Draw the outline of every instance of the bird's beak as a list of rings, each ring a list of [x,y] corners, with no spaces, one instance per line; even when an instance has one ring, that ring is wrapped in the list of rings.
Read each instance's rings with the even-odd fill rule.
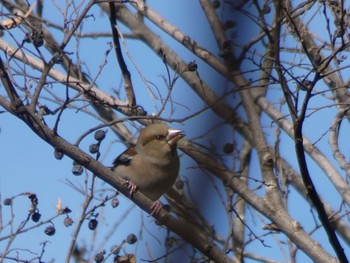
[[[166,139],[169,145],[174,146],[172,145],[176,145],[177,142],[185,136],[186,135],[182,132],[184,131],[172,129],[168,129],[168,136],[167,134]]]

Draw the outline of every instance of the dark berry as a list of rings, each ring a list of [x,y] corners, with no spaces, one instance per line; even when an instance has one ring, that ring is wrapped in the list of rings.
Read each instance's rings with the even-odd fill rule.
[[[32,33],[31,38],[34,46],[38,48],[42,46],[44,44],[44,40],[43,33],[41,30],[34,30]]]
[[[95,144],[91,144],[89,147],[89,152],[92,154],[94,154],[98,152],[99,150],[99,145],[94,143]]]
[[[41,214],[37,212],[36,212],[32,214],[31,217],[32,221],[34,222],[38,222],[40,220],[41,216]]]
[[[73,222],[72,218],[71,218],[67,216],[67,217],[64,218],[64,226],[68,227],[72,225],[73,223]]]
[[[126,242],[129,244],[135,244],[137,241],[137,237],[133,234],[129,234],[127,237]]]
[[[64,155],[61,151],[55,150],[54,152],[54,156],[57,160],[61,160],[64,156]]]
[[[12,199],[10,198],[6,198],[5,200],[4,198],[3,204],[6,206],[10,206],[12,203]]]
[[[44,232],[46,235],[51,236],[55,234],[55,230],[56,231],[54,226],[50,226],[46,227],[46,228]]]
[[[226,154],[231,154],[234,150],[234,145],[231,143],[226,143],[223,148],[223,152]]]
[[[106,132],[102,130],[99,130],[95,132],[94,137],[97,141],[102,141],[105,137]]]
[[[111,206],[114,208],[118,207],[119,203],[118,197],[117,199],[116,197],[112,199],[111,202]]]
[[[88,224],[88,228],[91,230],[95,230],[98,224],[98,221],[95,219],[91,219]]]
[[[95,262],[98,263],[100,263],[104,261],[104,254],[107,252],[104,250],[100,252],[101,253],[96,254],[95,258]]]

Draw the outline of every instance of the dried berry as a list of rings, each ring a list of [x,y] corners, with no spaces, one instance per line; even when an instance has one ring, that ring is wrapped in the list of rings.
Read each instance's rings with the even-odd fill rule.
[[[129,244],[135,244],[137,241],[137,237],[133,234],[129,234],[127,237],[126,242]]]
[[[111,202],[111,206],[114,208],[118,207],[119,203],[118,197],[117,199],[116,197],[112,199]]]
[[[234,150],[234,145],[231,143],[226,143],[223,148],[223,152],[226,154],[231,154]]]
[[[3,204],[6,206],[10,206],[12,203],[12,199],[10,198],[6,198],[5,200],[4,198]]]
[[[39,30],[33,30],[33,31],[31,35],[32,42],[34,46],[38,48],[39,47],[41,47],[44,43],[44,36],[43,31]]]
[[[40,220],[41,216],[41,214],[37,212],[34,212],[31,216],[32,221],[34,222],[38,222]]]
[[[55,230],[56,231],[54,226],[50,226],[46,227],[46,228],[44,232],[46,235],[51,236],[55,234]]]
[[[74,175],[79,176],[83,173],[83,167],[81,165],[77,164],[75,164],[74,166],[73,164],[72,172]]]
[[[104,261],[104,254],[107,252],[104,250],[100,252],[101,253],[96,254],[95,258],[95,262],[98,263],[100,263]]]
[[[91,230],[95,230],[98,224],[98,221],[95,219],[90,219],[88,224],[88,228]]]
[[[67,216],[67,217],[64,218],[64,226],[67,227],[71,226],[73,223],[73,219]]]
[[[62,152],[55,149],[54,153],[54,157],[58,160],[61,160],[64,156],[64,154]]]
[[[105,137],[106,132],[102,130],[99,130],[95,132],[94,137],[97,141],[102,141]]]
[[[99,144],[94,144],[96,143],[92,144],[89,146],[89,152],[92,154],[94,154],[98,152],[99,150]]]

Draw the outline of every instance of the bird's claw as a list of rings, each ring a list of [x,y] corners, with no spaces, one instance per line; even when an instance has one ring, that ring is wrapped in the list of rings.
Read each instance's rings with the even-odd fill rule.
[[[133,195],[137,190],[137,185],[130,181],[128,181],[126,182],[127,188],[129,190],[129,194],[131,198]]]
[[[160,211],[162,207],[162,203],[158,200],[156,201],[155,201],[152,205],[150,209],[151,209],[151,213],[149,213],[153,216],[157,215]]]
[[[158,200],[152,204],[151,208],[151,215],[154,216],[158,214],[162,208],[162,203]],[[137,185],[130,181],[126,181],[126,184],[127,188],[129,191],[130,198],[132,198],[133,194],[137,191]]]

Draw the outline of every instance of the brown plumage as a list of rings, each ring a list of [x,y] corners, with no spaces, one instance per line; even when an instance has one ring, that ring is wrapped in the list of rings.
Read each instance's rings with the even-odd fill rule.
[[[119,176],[128,181],[131,190],[131,194],[137,189],[139,190],[149,198],[155,202],[152,208],[152,214],[158,213],[160,209],[160,204],[158,200],[161,196],[171,188],[177,177],[179,170],[179,158],[177,152],[177,142],[184,137],[183,131],[171,129],[166,124],[152,124],[140,130],[136,145],[132,146],[125,151],[114,160],[112,170]]]

